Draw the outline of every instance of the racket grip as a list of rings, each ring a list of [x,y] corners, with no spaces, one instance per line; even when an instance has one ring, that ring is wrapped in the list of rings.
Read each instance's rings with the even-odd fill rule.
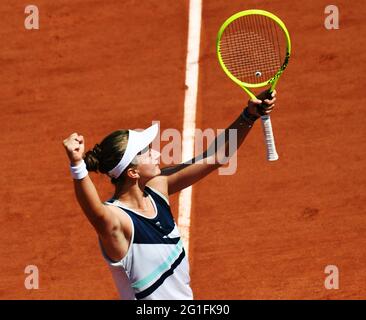
[[[274,138],[272,127],[271,120],[269,115],[263,115],[265,116],[261,116],[262,125],[267,151],[267,157],[268,161],[275,161],[279,159],[276,149]]]

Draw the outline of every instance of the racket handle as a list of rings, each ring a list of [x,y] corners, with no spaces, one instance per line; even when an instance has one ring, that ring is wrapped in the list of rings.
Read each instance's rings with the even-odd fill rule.
[[[276,149],[274,138],[272,127],[271,120],[269,115],[263,115],[265,116],[261,116],[263,131],[266,145],[267,149],[267,157],[268,161],[275,161],[279,159]]]

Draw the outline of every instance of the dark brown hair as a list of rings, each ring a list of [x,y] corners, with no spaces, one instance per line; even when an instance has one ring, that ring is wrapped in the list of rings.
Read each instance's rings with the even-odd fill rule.
[[[116,166],[122,158],[126,149],[129,135],[129,130],[118,130],[113,132],[104,138],[100,144],[96,144],[93,149],[86,152],[84,159],[88,171],[99,172],[103,174],[106,174]],[[111,182],[115,185],[123,182],[124,178],[124,172],[133,165],[129,165],[121,175],[117,178],[111,178]]]

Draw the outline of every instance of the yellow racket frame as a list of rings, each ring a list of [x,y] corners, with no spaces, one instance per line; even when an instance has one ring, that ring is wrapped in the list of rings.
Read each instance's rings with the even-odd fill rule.
[[[246,91],[246,93],[253,99],[257,98],[255,96],[248,88],[259,88],[264,87],[271,84],[270,91],[271,92],[276,88],[277,82],[283,71],[284,71],[288,64],[291,52],[291,41],[289,33],[285,25],[282,20],[273,14],[264,10],[254,9],[239,12],[235,14],[230,17],[224,22],[220,28],[218,33],[216,46],[217,48],[217,54],[219,62],[224,71],[230,79],[236,83]],[[270,79],[260,83],[254,84],[243,82],[238,79],[230,73],[230,72],[226,67],[222,59],[220,49],[220,41],[223,33],[226,28],[230,23],[239,18],[247,15],[251,15],[253,14],[262,15],[270,18],[276,22],[281,28],[284,32],[287,43],[285,60],[280,68],[276,74]]]

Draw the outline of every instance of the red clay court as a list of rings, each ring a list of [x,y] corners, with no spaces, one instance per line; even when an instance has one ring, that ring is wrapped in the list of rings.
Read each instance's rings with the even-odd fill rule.
[[[196,128],[226,128],[246,105],[247,95],[226,77],[217,62],[215,45],[217,30],[224,20],[237,11],[255,8],[271,11],[285,21],[292,38],[293,54],[288,68],[279,82],[277,106],[272,118],[280,161],[267,163],[260,123],[255,126],[238,153],[238,172],[230,176],[219,176],[216,171],[193,187],[189,259],[193,291],[196,299],[366,299],[366,231],[365,192],[366,180],[364,107],[366,103],[361,76],[365,70],[366,53],[355,39],[365,37],[364,1],[336,1],[340,12],[340,30],[327,30],[324,26],[326,1],[273,0],[269,1],[203,0],[198,98]],[[0,4],[1,24],[0,34],[1,98],[1,184],[0,299],[118,299],[117,291],[99,249],[96,236],[77,203],[62,141],[74,131],[85,136],[87,150],[112,131],[121,128],[141,128],[149,126],[153,120],[161,120],[161,130],[172,127],[182,131],[188,24],[188,1],[151,0],[137,1],[34,0],[40,11],[40,30],[25,30],[24,25],[26,1],[16,0]],[[26,290],[24,285],[26,265],[37,265],[40,273],[40,290]],[[337,291],[324,289],[326,265],[337,265],[340,275],[340,287]],[[91,173],[102,200],[110,197],[113,190],[108,178]],[[173,213],[177,217],[179,197],[177,193],[171,199]]]

